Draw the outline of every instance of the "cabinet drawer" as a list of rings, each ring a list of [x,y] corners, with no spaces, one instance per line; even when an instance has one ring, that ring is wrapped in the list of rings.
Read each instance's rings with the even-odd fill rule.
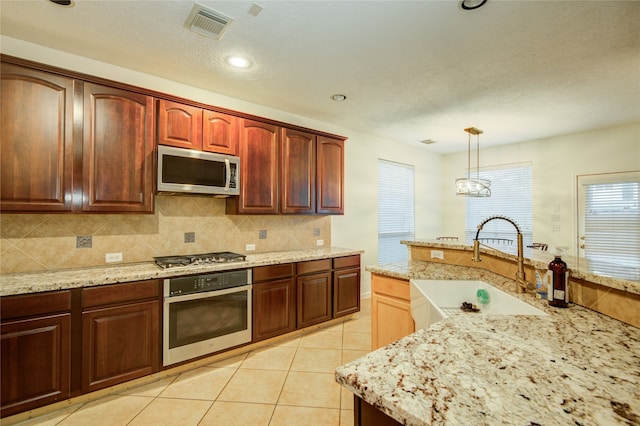
[[[83,289],[82,296],[82,304],[83,308],[87,308],[113,304],[117,304],[144,299],[155,298],[159,297],[159,280],[149,280],[147,281],[129,283],[108,285],[97,287]]]
[[[272,265],[253,268],[253,277],[252,279],[254,283],[280,278],[287,277],[291,277],[294,273],[293,263],[288,263],[286,264]]]
[[[331,269],[331,259],[323,259],[319,260],[301,262],[297,263],[297,274],[302,275],[322,271],[326,271]]]
[[[353,255],[351,256],[339,257],[333,259],[333,269],[337,269],[349,267],[360,267],[360,255]]]
[[[374,274],[372,277],[372,290],[375,295],[381,294],[398,299],[409,301],[410,299],[410,288],[408,280],[404,280],[380,276]]]
[[[50,292],[3,297],[0,301],[1,311],[1,317],[3,321],[14,318],[26,317],[59,312],[70,311],[71,307],[71,302],[70,291],[66,290],[62,291]]]

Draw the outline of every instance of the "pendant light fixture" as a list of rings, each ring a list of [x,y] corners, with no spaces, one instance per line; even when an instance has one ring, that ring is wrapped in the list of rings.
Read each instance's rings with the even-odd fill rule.
[[[492,194],[490,189],[491,181],[486,179],[479,178],[479,135],[483,133],[483,131],[474,127],[470,127],[463,130],[468,133],[468,158],[467,177],[456,179],[456,195],[475,197],[488,197]],[[470,144],[472,135],[476,136],[477,145],[476,174],[475,178],[471,178],[471,166],[470,162],[471,152]]]

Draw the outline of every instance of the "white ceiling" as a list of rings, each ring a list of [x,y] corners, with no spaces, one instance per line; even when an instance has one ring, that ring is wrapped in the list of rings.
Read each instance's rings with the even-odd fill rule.
[[[254,1],[198,1],[235,20],[219,42],[199,35],[183,27],[194,1],[117,1],[75,0],[71,7],[62,7],[45,0],[0,1],[1,34],[199,87],[207,90],[401,142],[415,143],[428,138],[437,142],[424,148],[442,153],[466,150],[466,126],[482,128],[481,146],[506,144],[640,120],[640,1],[512,1],[490,0],[480,10],[463,11],[457,1],[255,1],[264,9],[256,16],[248,12]],[[246,71],[233,71],[223,60],[235,52],[249,56],[254,65]],[[338,92],[348,95],[348,100],[338,104],[329,98]]]

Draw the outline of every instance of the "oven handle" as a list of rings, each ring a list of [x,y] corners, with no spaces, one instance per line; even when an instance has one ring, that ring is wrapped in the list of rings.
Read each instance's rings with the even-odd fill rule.
[[[251,284],[246,285],[224,289],[198,293],[194,293],[178,296],[165,296],[164,300],[165,304],[206,298],[220,296],[224,295],[243,291],[247,290],[251,290],[252,286]]]

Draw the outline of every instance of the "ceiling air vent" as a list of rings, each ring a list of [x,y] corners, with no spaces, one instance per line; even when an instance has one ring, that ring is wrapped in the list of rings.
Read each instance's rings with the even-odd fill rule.
[[[232,19],[216,11],[196,3],[193,7],[185,23],[185,27],[199,34],[218,40],[222,37],[223,34],[233,21]]]

